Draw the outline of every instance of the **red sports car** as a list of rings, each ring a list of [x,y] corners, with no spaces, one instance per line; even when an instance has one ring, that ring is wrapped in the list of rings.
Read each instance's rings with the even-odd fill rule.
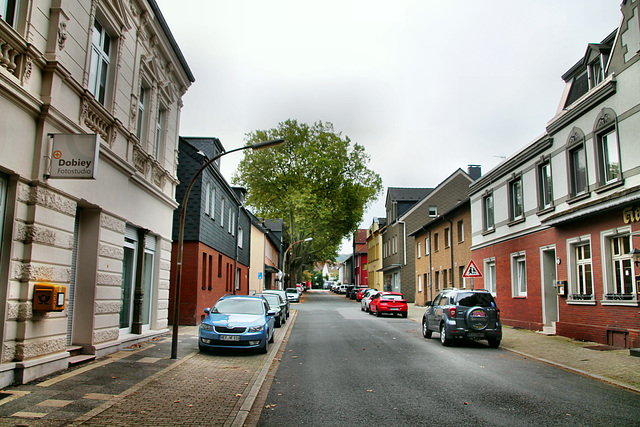
[[[371,288],[362,288],[357,292],[356,299],[359,303],[361,301],[365,292],[369,289]]]
[[[370,303],[370,314],[374,314],[379,317],[384,313],[394,314],[392,315],[398,314],[406,318],[408,313],[408,305],[402,294],[397,292],[382,292],[374,297]]]

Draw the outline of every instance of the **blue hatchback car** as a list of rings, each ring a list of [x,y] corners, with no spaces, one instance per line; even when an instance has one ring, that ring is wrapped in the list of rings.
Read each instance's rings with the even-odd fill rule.
[[[270,309],[266,300],[261,297],[249,296],[229,295],[219,299],[212,309],[208,308],[204,310],[207,316],[200,325],[199,332],[199,349],[231,348],[258,349],[263,353],[267,353],[269,345],[274,340],[275,318],[276,312]]]

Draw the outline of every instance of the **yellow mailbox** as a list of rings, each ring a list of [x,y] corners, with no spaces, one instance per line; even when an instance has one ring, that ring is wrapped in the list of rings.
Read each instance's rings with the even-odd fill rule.
[[[61,311],[65,309],[66,287],[62,285],[39,283],[34,284],[34,290],[33,311]]]

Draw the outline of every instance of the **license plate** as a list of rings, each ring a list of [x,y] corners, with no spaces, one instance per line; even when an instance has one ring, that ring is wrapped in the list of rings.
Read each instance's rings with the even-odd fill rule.
[[[390,311],[397,311],[400,309],[398,308],[390,308]]]
[[[220,335],[220,340],[223,341],[238,341],[240,340],[240,336],[228,336],[222,335],[221,337]]]
[[[472,338],[483,338],[484,336],[484,334],[482,333],[469,333],[468,332],[467,337]]]

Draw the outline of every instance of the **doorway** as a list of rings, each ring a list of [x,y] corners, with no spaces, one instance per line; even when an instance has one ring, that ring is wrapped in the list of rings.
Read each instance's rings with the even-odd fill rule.
[[[557,271],[556,262],[556,253],[555,246],[541,248],[541,285],[543,293],[542,297],[543,301],[542,311],[543,317],[543,322],[545,329],[554,329],[551,332],[555,333],[555,323],[559,320],[558,305],[558,298],[556,286]]]

